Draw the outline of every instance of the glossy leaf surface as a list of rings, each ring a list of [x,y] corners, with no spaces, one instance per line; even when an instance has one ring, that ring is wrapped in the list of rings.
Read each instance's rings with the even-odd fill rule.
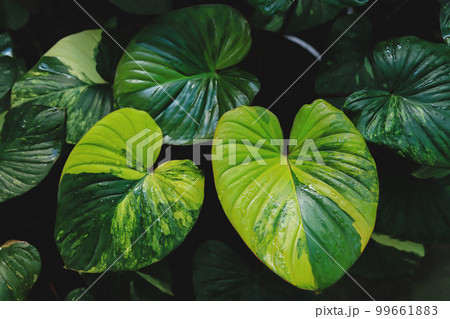
[[[358,129],[367,141],[386,146],[419,163],[433,166],[450,167],[450,124],[450,107],[448,103],[450,96],[450,51],[446,45],[432,43],[413,37],[402,37],[383,42],[376,46],[373,53],[375,78],[374,83],[370,88],[359,91],[353,94],[347,99],[344,110],[350,114]]]
[[[162,259],[182,242],[195,223],[203,201],[204,184],[203,175],[190,160],[176,160],[164,163],[151,172],[151,168],[159,154],[162,142],[161,130],[150,116],[145,112],[132,109],[122,109],[112,113],[97,123],[81,140],[75,147],[67,161],[61,178],[58,199],[58,208],[55,231],[56,242],[66,265],[70,269],[93,273],[105,271],[112,263],[111,271],[136,270],[149,265]]]
[[[322,290],[337,281],[359,256],[367,243],[374,226],[378,196],[378,182],[375,164],[362,137],[350,121],[343,113],[324,101],[318,100],[312,104],[303,106],[297,114],[291,133],[292,144],[284,156],[277,144],[283,137],[279,121],[271,112],[259,107],[241,107],[227,113],[221,118],[215,135],[213,151],[218,157],[213,162],[214,178],[220,201],[228,218],[250,249],[271,269],[287,281],[303,289]],[[255,157],[256,150],[261,158]]]
[[[261,12],[264,14],[268,15],[272,15],[272,14],[285,12],[295,1],[293,0],[248,0],[249,3],[255,7]]]
[[[32,246],[26,242],[12,240],[7,242],[0,247],[0,300],[3,301],[24,300],[36,281],[39,275],[41,267],[40,257],[38,251]]]
[[[61,108],[65,108],[67,115],[67,134],[66,141],[73,144],[79,141],[84,134],[99,120],[114,109],[111,83],[106,82],[114,77],[111,65],[113,60],[112,45],[101,30],[88,30],[64,38],[59,41],[39,60],[37,64],[14,85],[11,96],[13,108],[29,101],[36,104]]]
[[[47,175],[58,158],[64,141],[64,125],[65,115],[62,110],[51,107],[37,106],[29,104],[25,104],[0,115],[0,203],[12,198],[23,194],[31,189],[41,182]]]
[[[147,111],[155,120],[161,128],[168,144],[192,144],[195,139],[211,139],[220,116],[227,111],[241,105],[250,103],[259,90],[259,82],[254,76],[235,67],[247,54],[251,46],[250,27],[242,15],[233,8],[222,5],[205,5],[191,7],[173,11],[159,18],[139,33],[132,41],[127,48],[128,53],[123,56],[118,66],[114,88],[116,102],[121,107],[130,107]]]
[[[15,62],[13,58],[12,44],[10,36],[6,33],[0,35],[0,100],[8,93],[14,82],[16,75],[16,66]],[[0,105],[0,113],[2,113],[2,108]]]

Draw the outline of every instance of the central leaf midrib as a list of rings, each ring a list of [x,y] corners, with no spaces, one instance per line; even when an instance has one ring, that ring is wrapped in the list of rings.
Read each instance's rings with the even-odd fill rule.
[[[294,177],[293,175],[294,173],[291,167],[291,164],[288,156],[285,157],[287,164],[288,168],[295,194],[296,194],[296,199],[295,201],[297,205],[300,216],[299,217],[301,221],[301,226],[299,223],[299,227],[301,228],[305,235],[306,245],[307,251],[308,249],[308,254],[307,258],[311,268],[312,278],[314,282],[314,285],[315,289],[318,289],[318,284],[315,277],[314,270],[312,265],[311,256],[310,249],[309,251],[308,237],[312,237],[307,234],[305,229],[304,226],[304,221],[301,206],[300,208],[300,203],[298,199],[299,195],[297,192],[297,189]]]
[[[158,83],[152,75],[151,79],[150,77],[151,83],[155,83],[155,86],[151,86],[154,87],[161,87],[162,85],[174,83],[184,81],[188,81],[193,79],[212,78],[217,78],[221,75],[218,74],[219,71],[215,71],[206,72],[187,76],[183,75],[179,77],[173,77],[172,79],[165,81],[158,81]]]

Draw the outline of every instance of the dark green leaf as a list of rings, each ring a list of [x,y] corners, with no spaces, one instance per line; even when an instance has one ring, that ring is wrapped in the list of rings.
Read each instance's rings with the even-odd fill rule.
[[[450,209],[450,175],[439,179],[432,178],[424,179],[417,178],[396,168],[380,173],[380,199],[378,213],[377,227],[380,231],[390,234],[395,237],[421,243],[429,243],[441,241],[450,242]]]
[[[341,12],[341,8],[337,7],[334,5],[330,4],[323,0],[300,0],[289,23],[287,28],[288,32],[297,32],[313,28],[325,23],[333,19]]]
[[[443,178],[449,175],[450,173],[450,169],[446,169],[442,168],[424,165],[412,173],[413,176],[417,178],[425,179],[430,178],[434,178],[438,179]]]
[[[207,241],[198,248],[194,256],[193,263],[193,278],[194,290],[197,300],[213,300],[222,301],[245,300],[253,301],[270,300],[316,300],[321,299],[311,292],[302,291],[287,283],[269,271],[264,267],[261,266],[256,269],[251,268],[237,253],[224,243],[216,241]]]
[[[12,240],[7,242],[0,247],[0,301],[24,300],[39,276],[41,265],[40,257],[38,251],[32,246],[26,242]]]
[[[299,0],[291,17],[288,22],[287,31],[290,32],[297,32],[316,27],[331,20],[337,16],[342,11],[341,7],[337,7],[328,3],[323,0]],[[268,31],[279,31],[285,23],[288,16],[287,12],[274,14],[269,16],[263,14],[257,11],[254,16],[255,23],[261,27]]]
[[[73,290],[66,296],[65,301],[94,301],[95,299],[91,292],[89,291],[86,292],[86,288],[78,288]]]
[[[9,92],[14,82],[20,73],[19,67],[19,63],[15,57],[13,51],[12,46],[12,42],[9,34],[5,33],[0,35],[0,100],[4,101],[0,105],[0,113],[7,108],[4,106],[7,105],[8,109],[10,105],[9,96]]]
[[[64,111],[51,107],[37,106],[29,104],[25,104],[0,115],[0,202],[3,202],[13,197],[21,195],[33,188],[45,178],[59,156],[64,140]]]
[[[259,90],[259,83],[254,76],[233,66],[241,61],[247,54],[251,46],[250,27],[242,15],[233,8],[223,5],[204,5],[177,10],[159,18],[139,33],[132,41],[126,50],[130,53],[123,56],[118,66],[114,88],[114,92],[117,104],[121,107],[131,107],[147,111],[156,121],[163,131],[165,140],[168,144],[192,144],[195,139],[211,139],[220,116],[227,111],[241,105],[249,104]]]
[[[372,66],[369,60],[370,54],[370,45],[372,30],[372,25],[366,17],[363,17],[346,32],[347,29],[355,22],[359,15],[355,14],[345,16],[337,20],[333,25],[327,40],[327,47],[341,37],[324,57],[321,63],[320,71],[315,83],[316,93],[327,95],[339,95],[346,96],[358,90],[369,86],[373,81],[373,75]]]
[[[161,291],[161,292],[174,297],[172,290],[172,278],[170,270],[168,264],[163,261],[159,262],[149,267],[135,272],[140,276],[146,281]]]
[[[20,28],[26,24],[29,18],[29,12],[22,0],[0,0],[0,28],[2,27],[7,29],[16,30]]]
[[[371,279],[380,279],[388,277],[392,277],[411,276],[417,269],[421,260],[425,254],[425,250],[423,245],[407,241],[398,240],[382,234],[373,233],[372,238],[361,257],[350,270],[350,273],[365,277]]]
[[[373,85],[367,89],[356,92],[347,99],[344,110],[349,112],[357,127],[367,141],[385,146],[394,150],[401,155],[409,158],[421,164],[444,167],[450,167],[450,110],[448,102],[450,98],[450,50],[446,45],[432,43],[413,37],[402,37],[383,42],[376,46],[373,53],[373,67],[375,78]]]
[[[160,279],[145,273],[138,271],[136,271],[136,273],[149,283],[159,289],[161,292],[166,294],[170,296],[174,296],[174,295],[169,284],[166,282]]]
[[[105,81],[113,78],[113,71],[112,62],[105,60],[109,58],[114,60],[114,54],[104,52],[115,47],[111,45],[107,46],[108,40],[101,30],[90,30],[71,35],[62,39],[57,43],[40,59],[38,63],[15,84],[12,90],[12,103],[14,107],[30,101],[36,104],[56,107],[66,109],[67,117],[67,133],[66,142],[75,143],[99,120],[114,109],[112,89],[111,84]]]
[[[145,15],[155,15],[164,13],[170,10],[172,6],[172,0],[108,0],[117,7],[127,12],[132,14]]]
[[[255,7],[261,12],[266,15],[272,15],[272,14],[285,12],[295,1],[293,0],[248,0],[249,3]]]
[[[338,7],[345,8],[356,6],[362,6],[368,3],[371,0],[322,0]]]

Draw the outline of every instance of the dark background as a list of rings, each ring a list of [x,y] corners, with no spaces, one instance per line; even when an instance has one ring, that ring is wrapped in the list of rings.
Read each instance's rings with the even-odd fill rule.
[[[0,205],[0,243],[12,239],[25,240],[35,246],[41,254],[42,264],[41,276],[28,297],[32,300],[61,300],[73,289],[86,285],[76,272],[65,270],[53,238],[58,182],[64,164],[72,146],[65,146],[61,156],[49,175],[40,185],[28,193]],[[254,267],[260,267],[260,263],[245,245],[227,220],[216,194],[210,163],[203,161],[200,167],[204,170],[206,179],[205,200],[198,222],[183,244],[167,257],[173,275],[175,299],[186,300],[195,300],[192,284],[192,256],[198,246],[206,240],[211,239],[223,241],[235,249]],[[282,35],[252,28],[253,45],[248,57],[238,66],[258,77],[261,83],[261,90],[255,99],[253,105],[268,106],[314,61],[314,57],[302,48],[284,39]],[[88,29],[98,28],[90,18],[71,0],[51,0],[47,1],[30,1],[31,17],[26,26],[17,31],[10,31],[17,55],[25,60],[27,69],[31,68],[46,51],[62,37]],[[430,41],[441,42],[439,23],[439,7],[437,2],[429,0],[380,0],[367,15],[374,25],[374,43],[396,36],[414,35]],[[132,15],[120,10],[105,0],[79,0],[80,4],[104,26],[117,25],[109,31],[124,47],[141,28],[151,21],[153,17]],[[279,118],[286,135],[289,131],[295,115],[301,106],[319,97],[314,94],[314,82],[318,69],[318,63],[271,109]],[[355,277],[377,300],[383,300],[411,298],[408,294],[409,282],[393,279],[371,281]],[[367,295],[346,276],[325,292],[322,297],[329,300],[368,300]],[[426,281],[427,274],[440,264],[450,259],[448,245],[427,246],[427,254],[413,280]],[[325,50],[325,41],[332,22],[319,27],[296,34],[321,52]],[[174,7],[181,7],[204,3],[225,3],[237,8],[250,20],[253,10],[244,0],[220,1],[177,0]],[[174,159],[192,158],[192,147],[173,147]],[[391,155],[371,147],[375,159]],[[202,148],[206,154],[209,148]],[[108,280],[108,275],[102,280]],[[359,13],[364,9],[358,8]],[[426,295],[419,298],[426,299]]]

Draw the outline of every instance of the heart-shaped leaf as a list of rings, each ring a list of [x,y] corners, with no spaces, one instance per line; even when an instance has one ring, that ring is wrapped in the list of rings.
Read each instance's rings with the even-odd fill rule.
[[[450,1],[442,8],[441,12],[440,19],[442,34],[442,36],[445,42],[449,45],[450,45]]]
[[[234,301],[239,300],[251,301],[274,300],[321,300],[315,293],[300,290],[282,280],[263,266],[257,267],[253,267],[240,256],[232,249],[224,243],[210,240],[202,244],[195,253],[193,261],[193,281],[196,300]]]
[[[159,18],[143,30],[132,40],[118,66],[114,88],[114,92],[117,104],[121,107],[131,107],[147,111],[156,121],[164,133],[166,142],[172,144],[192,144],[195,139],[212,139],[219,117],[227,111],[241,105],[250,103],[259,90],[259,83],[254,76],[233,66],[241,61],[247,54],[251,45],[250,28],[244,17],[233,8],[223,5],[204,5],[177,10]]]
[[[335,283],[358,258],[368,241],[374,226],[378,196],[378,182],[375,164],[361,135],[343,113],[324,101],[319,100],[310,105],[304,105],[296,116],[291,134],[291,144],[285,156],[278,145],[283,138],[280,124],[274,115],[263,108],[243,106],[228,112],[221,118],[215,136],[213,150],[213,169],[217,191],[226,215],[251,250],[271,269],[287,281],[303,289],[321,290]]]
[[[38,251],[32,246],[26,242],[12,240],[7,242],[0,247],[0,301],[24,300],[39,276],[41,265],[40,257]]]
[[[358,90],[369,86],[373,81],[373,73],[372,66],[369,59],[370,55],[369,47],[371,39],[372,29],[372,24],[366,17],[362,17],[353,27],[358,15],[354,14],[352,15],[347,15],[337,20],[333,25],[327,40],[327,47],[329,46],[339,38],[339,41],[335,43],[324,57],[320,67],[320,71],[315,83],[315,89],[317,94],[339,95],[346,96]]]
[[[169,11],[172,5],[172,0],[150,0],[152,1],[146,0],[108,0],[117,7],[127,12],[132,14],[145,15],[152,15],[161,14]]]
[[[163,258],[181,243],[193,226],[198,216],[203,201],[204,191],[204,174],[189,160],[165,162],[152,172],[148,172],[159,154],[162,142],[161,130],[150,116],[145,112],[132,109],[121,109],[110,114],[96,124],[78,143],[70,155],[64,168],[60,183],[55,233],[56,242],[66,266],[70,269],[93,273],[105,271],[109,266],[111,270],[135,270],[149,265]]]
[[[56,108],[25,104],[0,115],[0,203],[5,201],[13,197],[21,195],[33,188],[45,178],[58,158],[64,141],[64,124],[65,116],[64,111]]]
[[[425,250],[423,245],[409,241],[405,241],[393,238],[387,235],[377,233],[373,233],[370,241],[364,253],[350,270],[351,273],[371,279],[380,279],[388,277],[392,277],[411,276],[417,269],[421,260],[425,255]]]
[[[448,103],[450,99],[450,50],[446,45],[432,43],[413,37],[402,37],[383,42],[376,46],[373,53],[373,68],[375,77],[373,85],[367,89],[356,92],[347,99],[344,110],[350,113],[357,127],[367,141],[386,146],[396,151],[402,156],[406,156],[419,163],[435,166],[450,167],[450,117],[450,109]]]
[[[114,46],[101,30],[90,30],[71,35],[60,40],[41,58],[37,64],[14,85],[11,98],[13,108],[28,101],[36,104],[67,109],[67,133],[66,142],[75,143],[99,120],[114,109],[113,102],[112,85],[106,81],[112,81],[113,77],[115,54],[113,50]]]

